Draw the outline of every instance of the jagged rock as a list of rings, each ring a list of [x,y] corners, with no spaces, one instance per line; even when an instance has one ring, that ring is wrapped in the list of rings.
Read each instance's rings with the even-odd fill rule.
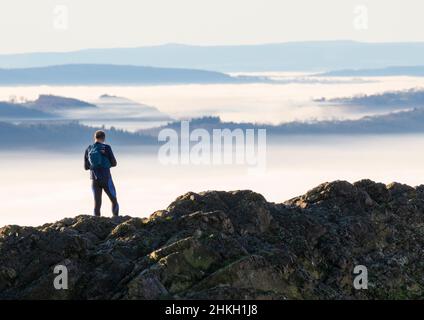
[[[234,289],[252,289],[259,294],[267,293],[270,294],[284,294],[287,290],[287,285],[282,275],[282,271],[270,264],[264,257],[257,255],[252,255],[243,258],[220,269],[203,280],[192,288],[195,292],[218,287],[230,287]]]
[[[388,185],[362,180],[353,184],[343,181],[325,183],[301,196],[280,204],[269,203],[259,194],[249,191],[188,193],[178,198],[165,210],[161,210],[144,219],[127,217],[112,218],[80,216],[37,227],[6,226],[0,229],[0,299],[280,299],[386,299],[423,298],[424,291],[424,185],[415,188],[395,183]],[[368,267],[369,290],[356,290],[353,285],[353,270],[358,264]],[[64,265],[68,268],[69,290],[56,290],[53,285],[54,276],[53,270],[56,265]]]
[[[138,299],[149,300],[160,299],[161,297],[165,297],[169,296],[169,293],[162,283],[160,281],[157,276],[151,273],[150,270],[145,270],[129,282],[127,286],[128,290],[123,299],[130,299],[134,300]]]

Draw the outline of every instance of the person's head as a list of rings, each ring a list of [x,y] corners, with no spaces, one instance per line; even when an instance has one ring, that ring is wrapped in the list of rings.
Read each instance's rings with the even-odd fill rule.
[[[99,130],[95,132],[94,136],[95,142],[98,142],[103,143],[105,141],[106,137],[106,135],[104,131],[100,130]]]

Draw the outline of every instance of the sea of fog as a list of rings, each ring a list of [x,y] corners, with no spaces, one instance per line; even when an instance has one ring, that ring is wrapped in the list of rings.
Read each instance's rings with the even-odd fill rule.
[[[215,165],[202,166],[194,165],[163,165],[158,161],[157,150],[145,147],[129,148],[113,146],[120,165],[112,170],[123,214],[145,217],[157,210],[166,208],[176,197],[189,191],[250,189],[263,194],[268,201],[280,202],[301,194],[322,182],[340,179],[351,181],[367,178],[386,183],[394,181],[416,185],[424,183],[424,135],[340,136],[292,136],[269,139],[266,171],[252,175],[247,166]],[[294,79],[292,84],[194,85],[122,87],[111,86],[63,87],[40,86],[36,87],[0,87],[0,100],[6,100],[12,95],[34,100],[39,94],[54,94],[95,102],[101,94],[116,95],[131,99],[137,102],[153,106],[175,118],[187,118],[206,115],[219,115],[225,121],[278,123],[296,120],[354,118],[379,112],[336,107],[323,107],[311,101],[317,98],[331,98],[365,93],[370,94],[386,91],[424,87],[424,78],[398,77],[363,79],[323,79],[318,82],[304,74],[272,74],[272,76],[287,80]],[[83,150],[68,150],[64,152],[22,151],[0,150],[0,193],[1,197],[0,224],[38,225],[74,215],[92,213],[92,197],[88,173],[82,169]],[[105,125],[134,130],[147,126],[143,123],[109,120]],[[110,215],[109,201],[104,198],[103,215]],[[87,124],[102,125],[97,120]]]
[[[353,182],[366,177],[386,184],[395,181],[415,185],[424,184],[424,135],[408,135],[388,136],[369,136],[345,137],[327,136],[279,137],[278,142],[273,139],[268,146],[266,171],[251,174],[247,165],[163,165],[158,161],[157,152],[151,148],[115,148],[119,166],[113,169],[113,174],[121,207],[122,214],[143,217],[148,216],[156,210],[166,208],[176,197],[189,191],[199,192],[207,190],[228,190],[251,189],[264,195],[268,201],[280,202],[301,194],[322,182],[343,179]],[[0,153],[1,162],[0,171],[1,180],[0,191],[2,198],[0,212],[0,224],[38,225],[74,215],[92,213],[92,197],[88,173],[82,169],[83,150],[64,153],[24,152],[8,152],[3,149]],[[105,198],[102,214],[111,216],[109,199]]]
[[[176,119],[196,117],[207,115],[221,116],[224,121],[270,123],[276,124],[296,120],[358,118],[364,115],[388,111],[383,109],[370,112],[362,109],[346,108],[335,106],[321,106],[311,100],[323,97],[330,98],[350,96],[358,94],[371,94],[391,90],[401,90],[413,88],[424,87],[424,78],[415,77],[351,78],[319,78],[301,74],[272,73],[270,74],[259,74],[270,76],[288,82],[283,84],[237,84],[193,85],[143,86],[42,86],[0,87],[0,100],[7,100],[12,96],[35,100],[39,94],[51,94],[76,98],[91,102],[97,101],[100,95],[106,94],[124,97],[140,103],[152,106]],[[137,128],[137,123],[121,121],[120,126],[133,130]],[[87,124],[99,125],[99,121],[87,122]],[[140,126],[147,127],[151,126],[140,122]],[[108,122],[109,127],[113,123]]]

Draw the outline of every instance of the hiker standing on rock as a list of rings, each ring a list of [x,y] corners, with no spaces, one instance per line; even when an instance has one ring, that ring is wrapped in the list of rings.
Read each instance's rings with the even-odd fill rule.
[[[105,191],[112,203],[112,212],[114,216],[119,216],[119,205],[117,199],[115,187],[112,178],[110,170],[111,167],[116,167],[117,162],[110,146],[105,144],[106,133],[100,130],[94,133],[95,143],[86,149],[84,159],[84,164],[85,170],[90,170],[90,177],[92,181],[92,190],[93,190],[95,206],[94,211],[94,216],[100,216],[101,214],[100,210],[102,203],[102,191]]]

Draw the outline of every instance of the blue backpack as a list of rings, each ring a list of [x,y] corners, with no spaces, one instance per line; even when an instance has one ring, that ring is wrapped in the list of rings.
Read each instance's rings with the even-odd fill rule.
[[[111,168],[111,164],[108,158],[101,152],[105,150],[105,146],[101,144],[95,144],[90,147],[90,148],[88,152],[88,159],[91,166],[91,169],[100,168],[107,168],[107,169]]]

